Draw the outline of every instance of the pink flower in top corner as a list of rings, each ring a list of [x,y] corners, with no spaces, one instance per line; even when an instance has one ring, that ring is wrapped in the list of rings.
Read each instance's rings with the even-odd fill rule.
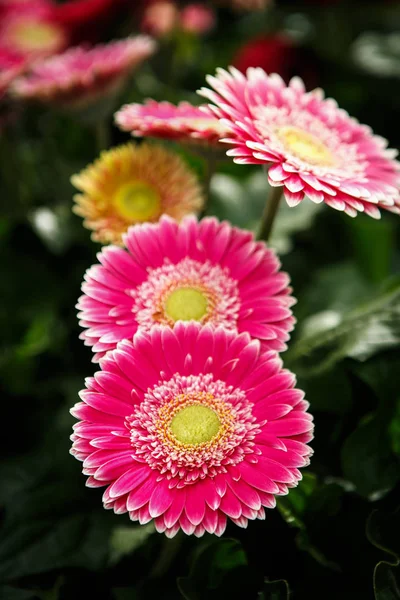
[[[174,30],[178,23],[179,17],[179,11],[176,3],[168,0],[161,0],[155,2],[149,3],[144,12],[141,24],[141,30],[150,34],[158,38],[166,36],[170,34]]]
[[[212,89],[203,88],[199,93],[214,104],[209,106],[213,113],[230,132],[224,141],[233,147],[227,153],[238,164],[264,164],[269,166],[268,175],[269,183],[273,186],[283,186],[286,199],[290,206],[295,206],[307,196],[314,202],[322,202],[353,217],[360,211],[376,218],[380,217],[380,208],[400,213],[399,171],[400,163],[395,160],[396,151],[387,149],[387,141],[373,134],[369,127],[358,123],[332,99],[325,99],[322,90],[317,89],[307,93],[301,80],[294,77],[287,86],[278,74],[267,75],[261,68],[249,68],[246,75],[231,67],[229,72],[219,68],[215,77],[208,76],[207,81]]]
[[[265,508],[275,508],[276,496],[285,495],[303,478],[299,469],[308,465],[313,450],[307,445],[313,436],[313,424],[303,392],[294,388],[295,376],[283,368],[276,352],[262,352],[259,343],[242,334],[192,323],[185,325],[181,323],[174,330],[160,326],[130,341],[124,340],[101,362],[101,370],[86,380],[86,388],[79,394],[82,400],[70,411],[79,421],[74,427],[72,453],[82,464],[88,487],[107,487],[103,495],[104,507],[118,514],[128,513],[131,520],[144,524],[153,520],[157,530],[172,538],[180,529],[199,538],[206,532],[220,536],[224,532],[228,518],[241,527],[247,527],[248,520],[265,519]]]
[[[33,2],[31,3],[13,4],[2,11],[0,22],[0,46],[29,60],[46,57],[61,51],[68,45],[69,39],[67,30],[54,20],[52,14],[52,4],[44,2]]]
[[[207,33],[215,27],[216,19],[215,13],[210,6],[199,3],[195,3],[185,6],[182,10],[180,16],[180,25],[183,30],[189,32],[200,35],[203,35]]]
[[[79,108],[119,89],[133,70],[146,59],[154,53],[156,47],[155,42],[150,38],[142,35],[88,48],[78,47],[72,48],[64,53],[45,60],[32,66],[28,74],[16,80],[13,86],[13,92],[21,98],[32,99],[47,103],[52,103],[62,107]]]
[[[211,217],[199,221],[194,217],[186,217],[179,224],[169,217],[163,216],[158,223],[132,226],[124,237],[125,249],[110,245],[97,255],[101,264],[92,266],[87,272],[82,287],[83,294],[77,303],[80,325],[86,329],[80,336],[96,353],[94,361],[99,360],[107,351],[115,348],[118,341],[133,337],[138,330],[150,331],[157,324],[173,327],[176,322],[194,320],[202,324],[221,325],[234,333],[248,332],[252,337],[260,339],[263,349],[284,350],[295,320],[289,307],[296,302],[291,295],[288,275],[280,270],[280,263],[275,253],[262,242],[255,242],[251,233]]]
[[[201,107],[192,105],[187,102],[180,102],[177,106],[167,102],[158,102],[150,99],[143,104],[134,103],[123,106],[115,115],[115,121],[119,128],[125,131],[129,131],[133,136],[145,137],[147,136],[170,139],[186,142],[204,142],[218,147],[220,139],[226,135],[228,131],[211,112],[204,112]]]

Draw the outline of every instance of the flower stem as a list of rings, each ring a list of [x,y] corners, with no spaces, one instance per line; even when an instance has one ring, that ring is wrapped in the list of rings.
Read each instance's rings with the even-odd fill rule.
[[[108,125],[107,120],[101,119],[96,123],[95,128],[95,134],[97,146],[98,151],[100,152],[108,148],[110,144],[110,137]]]
[[[150,573],[150,577],[162,577],[169,569],[176,556],[180,550],[185,537],[182,531],[180,531],[171,539],[166,538],[163,540],[160,554],[153,566]]]
[[[258,235],[258,239],[266,241],[269,239],[282,195],[282,187],[271,187],[268,196],[264,209],[262,218],[261,225]]]
[[[205,200],[203,209],[200,216],[204,216],[210,199],[211,181],[216,169],[217,164],[217,160],[212,156],[207,156],[205,160],[205,164],[204,181],[203,185],[205,196]]]

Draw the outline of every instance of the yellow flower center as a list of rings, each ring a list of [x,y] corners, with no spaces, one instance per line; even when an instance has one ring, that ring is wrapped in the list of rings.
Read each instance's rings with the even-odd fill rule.
[[[174,322],[178,320],[186,321],[193,320],[199,321],[207,314],[208,304],[207,298],[203,292],[193,287],[182,287],[174,290],[169,294],[165,302],[165,311],[168,317],[171,318]]]
[[[20,50],[25,51],[45,50],[52,47],[59,42],[61,32],[57,27],[48,23],[35,22],[28,23],[26,22],[17,24],[13,27],[12,38],[15,44]]]
[[[120,215],[129,222],[143,222],[153,220],[158,217],[161,211],[161,199],[160,195],[156,189],[147,183],[140,181],[134,181],[121,186],[117,191],[114,197],[114,205]]]
[[[195,404],[184,407],[175,414],[170,424],[170,429],[177,440],[184,444],[196,445],[210,441],[218,434],[220,427],[220,421],[215,411],[203,405]]]
[[[315,165],[328,166],[334,164],[334,159],[331,152],[324,143],[320,141],[317,137],[295,126],[285,126],[277,129],[277,134],[285,146],[287,150],[297,157],[305,162]]]

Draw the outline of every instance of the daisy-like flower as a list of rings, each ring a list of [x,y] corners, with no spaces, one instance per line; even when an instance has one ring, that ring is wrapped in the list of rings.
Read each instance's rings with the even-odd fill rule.
[[[162,217],[158,224],[144,224],[130,228],[124,239],[127,250],[111,246],[103,249],[98,257],[101,264],[93,266],[87,271],[82,288],[84,294],[78,301],[80,324],[86,330],[80,335],[86,345],[93,346],[96,361],[121,340],[133,337],[138,329],[148,331],[158,324],[173,327],[177,321],[197,321],[203,325],[222,326],[236,334],[246,331],[253,337],[260,339],[263,349],[284,350],[294,323],[290,307],[295,301],[290,294],[288,274],[279,271],[280,264],[276,254],[261,242],[255,242],[251,233],[231,226],[214,218],[206,218],[198,222],[195,217],[187,217],[179,224],[167,217]]]
[[[24,6],[19,9],[10,8],[1,16],[0,27],[0,46],[25,58],[31,60],[51,55],[64,49],[68,42],[68,35],[65,29],[53,19],[51,14],[50,5],[38,2],[26,7]]]
[[[150,99],[143,104],[129,104],[122,107],[115,115],[115,120],[120,129],[130,132],[134,136],[144,137],[148,136],[175,140],[183,142],[205,143],[218,146],[219,140],[227,134],[228,130],[220,124],[219,120],[211,115],[205,114],[200,107],[194,106],[187,102],[182,102],[177,105],[166,102],[158,102]]]
[[[143,524],[154,519],[156,529],[172,538],[179,529],[199,537],[206,532],[222,535],[228,518],[241,527],[246,527],[249,520],[265,518],[265,508],[274,508],[276,501],[275,496],[284,495],[301,480],[300,468],[308,465],[312,451],[307,444],[312,438],[313,424],[303,392],[294,388],[296,378],[284,368],[276,352],[260,352],[260,345],[246,334],[237,335],[222,328],[202,327],[198,323],[181,324],[173,330],[157,326],[151,333],[139,335],[133,341],[123,340],[101,363],[102,370],[86,380],[86,389],[79,394],[82,400],[70,411],[80,421],[74,426],[72,454],[83,463],[83,473],[88,476],[87,487],[107,486],[103,496],[104,507],[118,514],[129,513],[130,518]]]
[[[118,91],[132,71],[155,51],[155,43],[151,38],[141,35],[90,48],[76,47],[69,50],[64,53],[34,64],[30,72],[25,76],[20,78],[14,83],[13,90],[16,95],[22,98],[35,100],[73,109],[84,107],[90,103],[111,93]]]
[[[167,214],[178,220],[189,213],[200,211],[204,202],[201,188],[196,177],[179,156],[160,146],[145,144],[139,146],[129,143],[102,153],[98,159],[79,174],[75,175],[71,178],[72,184],[83,193],[74,196],[75,204],[73,211],[84,218],[84,226],[93,230],[92,239],[102,243],[122,243],[122,236],[132,224],[148,221],[158,221],[162,214]]]
[[[261,68],[248,68],[247,77],[232,67],[229,72],[219,69],[216,76],[207,79],[213,90],[203,88],[199,93],[215,103],[210,108],[213,114],[220,119],[224,126],[230,129],[230,133],[224,141],[233,146],[227,153],[239,164],[264,164],[270,166],[268,173],[269,183],[273,186],[283,186],[286,199],[290,206],[295,206],[303,200],[305,195],[315,202],[322,202],[353,217],[360,211],[376,218],[380,217],[379,207],[400,213],[399,164],[394,158],[398,152],[386,148],[387,142],[383,138],[373,135],[369,127],[360,124],[343,110],[331,99],[324,99],[323,92],[318,89],[306,94],[302,80],[294,77],[287,86],[278,74],[267,75]]]

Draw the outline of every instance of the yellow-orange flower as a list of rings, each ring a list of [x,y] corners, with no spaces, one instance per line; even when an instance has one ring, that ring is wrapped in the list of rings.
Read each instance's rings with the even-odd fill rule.
[[[180,157],[161,146],[149,144],[136,145],[129,143],[101,153],[99,158],[80,173],[71,177],[71,182],[81,193],[75,195],[74,212],[84,218],[84,226],[93,230],[92,239],[97,242],[122,244],[122,236],[127,230],[129,226],[138,223],[158,221],[162,214],[168,214],[178,221],[189,213],[198,212],[204,204],[201,188],[195,176]]]

